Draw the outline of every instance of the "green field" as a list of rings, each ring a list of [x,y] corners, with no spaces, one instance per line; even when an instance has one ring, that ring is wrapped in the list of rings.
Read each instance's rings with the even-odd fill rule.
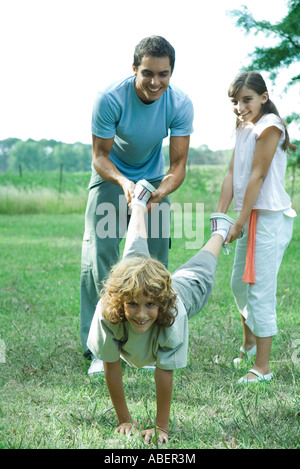
[[[84,212],[88,193],[88,187],[90,176],[89,172],[76,173],[64,172],[61,179],[60,172],[32,172],[24,171],[22,177],[17,173],[0,173],[0,214],[29,214],[46,213],[50,214],[77,213],[81,214]],[[189,167],[184,181],[181,187],[171,195],[171,202],[180,202],[205,203],[205,211],[215,211],[218,200],[222,182],[227,168],[221,165],[201,165]],[[300,212],[300,168],[297,168],[294,184],[292,168],[288,167],[286,175],[286,189],[290,195],[293,190],[293,207]]]
[[[72,213],[30,213],[20,211],[0,216],[0,250],[1,254],[0,295],[0,448],[67,448],[141,449],[147,447],[138,434],[129,438],[117,436],[113,432],[118,423],[102,376],[89,378],[86,373],[89,363],[82,357],[79,336],[79,288],[81,243],[84,227],[84,213],[78,209]],[[174,372],[174,390],[170,421],[169,441],[164,449],[241,448],[259,449],[270,448],[299,448],[300,303],[299,270],[300,216],[295,219],[293,239],[285,255],[278,279],[278,321],[279,331],[272,348],[271,367],[275,374],[274,380],[267,385],[242,387],[236,383],[242,372],[232,368],[232,359],[237,355],[242,339],[240,321],[230,289],[230,277],[234,252],[229,257],[221,254],[212,297],[204,310],[190,322],[189,362],[187,368]],[[152,425],[155,419],[155,388],[153,372],[133,369],[124,364],[124,383],[129,407],[134,418],[145,427]],[[197,177],[188,177],[182,189],[182,202],[205,202],[205,240],[209,237],[209,213],[218,198],[219,187],[225,168],[218,168],[219,174],[202,173],[203,181],[197,185]],[[173,239],[170,255],[170,271],[174,270],[195,252],[182,248],[186,239]],[[77,175],[78,181],[73,187],[81,187],[84,192],[89,179]],[[40,184],[31,183],[33,189],[42,191],[47,185],[45,181]],[[173,197],[172,202],[180,200],[179,190]],[[14,187],[19,191],[20,185],[14,182]]]

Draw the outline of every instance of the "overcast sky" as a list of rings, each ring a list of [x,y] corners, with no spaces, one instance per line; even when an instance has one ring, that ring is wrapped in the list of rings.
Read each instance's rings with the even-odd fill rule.
[[[194,104],[195,111],[194,132],[190,144],[195,147],[205,144],[214,150],[232,148],[233,144],[232,135],[235,120],[227,95],[228,86],[243,64],[247,63],[247,56],[261,40],[267,44],[265,37],[245,36],[244,32],[236,28],[233,20],[225,13],[246,4],[256,19],[266,19],[272,22],[278,21],[287,14],[286,0],[154,0],[147,2],[136,0],[115,0],[111,1],[95,0],[0,0],[1,81],[0,92],[0,140],[10,137],[39,140],[43,138],[72,143],[76,142],[91,143],[90,123],[92,107],[96,93],[111,83],[131,75],[134,47],[144,37],[155,34],[164,36],[176,49],[176,63],[171,82],[189,94]],[[282,91],[290,75],[284,70],[281,75],[281,80],[275,87],[267,80],[270,94],[283,117],[293,111],[299,110],[299,89],[293,88],[287,94]],[[291,137],[300,139],[298,128],[290,126]]]

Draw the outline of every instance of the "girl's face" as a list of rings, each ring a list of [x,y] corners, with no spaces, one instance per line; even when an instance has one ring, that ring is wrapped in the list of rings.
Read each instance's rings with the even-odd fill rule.
[[[243,86],[238,92],[235,97],[231,98],[231,101],[233,105],[233,109],[234,113],[238,116],[239,120],[244,123],[249,122],[254,123],[258,121],[262,115],[262,106],[268,99],[268,91],[260,95],[250,88]]]
[[[145,296],[143,293],[139,293],[131,302],[124,303],[124,307],[125,317],[137,333],[138,332],[143,333],[149,330],[156,320],[158,316],[158,312],[159,308],[153,301],[149,296]]]

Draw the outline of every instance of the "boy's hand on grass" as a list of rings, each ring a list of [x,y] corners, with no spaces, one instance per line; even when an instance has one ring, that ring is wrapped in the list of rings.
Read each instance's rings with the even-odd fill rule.
[[[115,433],[118,433],[122,435],[126,435],[131,436],[129,435],[133,434],[138,431],[139,425],[137,422],[123,422],[116,428]]]
[[[167,443],[168,441],[168,432],[163,430],[163,429],[156,427],[158,428],[154,428],[143,430],[142,433],[143,438],[144,436],[145,443],[150,444],[152,441],[153,437],[157,437],[159,442],[162,443]]]

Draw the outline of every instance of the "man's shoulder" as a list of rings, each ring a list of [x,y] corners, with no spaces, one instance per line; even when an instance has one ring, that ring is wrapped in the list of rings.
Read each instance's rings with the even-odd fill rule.
[[[112,110],[118,114],[119,110],[124,104],[128,98],[129,94],[132,92],[133,86],[132,84],[134,77],[130,77],[117,81],[111,84],[102,90],[98,92],[95,98],[94,104],[94,108],[98,113],[100,109],[102,113],[107,111],[107,109],[109,113]]]
[[[119,80],[112,83],[108,86],[102,91],[100,93],[106,95],[125,92],[128,90],[132,89],[132,85],[134,78],[135,77],[131,76],[124,79]]]
[[[172,103],[172,105],[174,105],[180,108],[182,106],[187,106],[191,105],[192,107],[192,102],[188,95],[188,94],[178,87],[172,84],[170,84],[167,91],[169,98]]]
[[[187,99],[188,97],[187,93],[177,86],[173,84],[170,84],[168,88],[170,95],[178,97],[183,99]]]

